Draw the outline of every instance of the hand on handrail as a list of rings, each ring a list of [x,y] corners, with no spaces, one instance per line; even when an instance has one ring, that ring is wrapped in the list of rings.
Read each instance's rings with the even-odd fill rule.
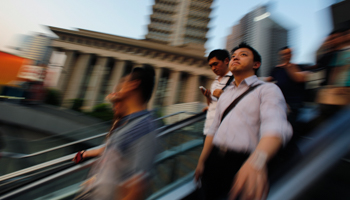
[[[77,164],[82,162],[84,160],[84,156],[85,150],[78,152],[75,156],[72,161],[73,161]]]

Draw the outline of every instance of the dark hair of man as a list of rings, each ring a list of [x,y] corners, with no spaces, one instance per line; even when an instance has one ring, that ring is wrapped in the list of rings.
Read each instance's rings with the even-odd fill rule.
[[[277,51],[279,52],[283,50],[289,49],[291,47],[287,46],[285,46],[281,48]]]
[[[141,93],[143,100],[144,103],[148,102],[150,99],[152,95],[154,87],[155,81],[155,72],[153,67],[149,65],[145,65],[142,67],[138,67],[134,68],[130,74],[130,80],[139,80],[141,81],[138,89]]]
[[[209,61],[209,60],[215,57],[219,60],[224,61],[226,60],[224,59],[228,58],[230,61],[230,56],[229,52],[225,49],[218,49],[211,51],[207,59],[208,63]]]
[[[231,51],[231,55],[232,54],[237,50],[242,48],[246,48],[252,51],[253,55],[253,61],[256,62],[260,62],[261,64],[262,60],[260,54],[252,47],[246,43],[244,42],[240,43],[238,46],[234,47]],[[258,71],[260,67],[256,69],[254,69],[256,75],[257,75],[257,71]]]
[[[242,48],[246,48],[252,51],[253,55],[253,61],[256,62],[260,62],[261,64],[261,57],[259,53],[252,47],[246,43],[244,42],[241,43],[237,46],[233,48],[231,52],[232,54],[237,50]]]

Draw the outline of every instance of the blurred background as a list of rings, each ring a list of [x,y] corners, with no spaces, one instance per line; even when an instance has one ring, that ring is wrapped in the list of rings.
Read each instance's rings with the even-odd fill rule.
[[[202,86],[209,88],[216,76],[208,65],[206,57],[211,50],[224,48],[229,51],[243,41],[255,48],[262,55],[262,65],[258,72],[258,77],[263,80],[270,76],[271,70],[280,63],[279,50],[288,45],[292,50],[291,62],[297,64],[300,70],[310,72],[303,84],[298,86],[298,94],[303,101],[296,121],[304,125],[312,122],[309,129],[301,130],[305,127],[297,124],[294,128],[302,134],[325,122],[322,120],[314,120],[323,114],[316,97],[324,86],[345,87],[344,92],[349,93],[350,79],[348,49],[344,50],[346,57],[337,58],[343,65],[342,71],[337,71],[336,77],[342,77],[342,83],[329,81],[329,74],[330,58],[335,59],[329,53],[344,48],[343,44],[349,45],[350,0],[250,0],[244,1],[222,0],[111,0],[95,1],[89,0],[61,1],[31,0],[22,1],[0,0],[0,148],[3,157],[0,169],[0,176],[81,150],[99,145],[103,140],[100,134],[107,131],[113,118],[111,107],[104,99],[113,89],[116,83],[136,66],[152,65],[156,71],[156,83],[154,93],[149,103],[149,109],[153,109],[162,125],[172,125],[202,111],[206,104],[205,98],[198,88]],[[193,169],[201,149],[201,137],[204,117],[189,127],[181,126],[177,132],[180,136],[166,138],[171,141],[165,149],[170,149],[189,142],[195,142],[195,152],[190,155]],[[187,173],[180,170],[178,176],[171,174],[168,183],[172,183]],[[341,104],[346,107],[350,101],[348,93]],[[335,43],[328,43],[336,39],[342,39]],[[163,186],[155,186],[155,192]],[[88,141],[83,139],[99,136]]]

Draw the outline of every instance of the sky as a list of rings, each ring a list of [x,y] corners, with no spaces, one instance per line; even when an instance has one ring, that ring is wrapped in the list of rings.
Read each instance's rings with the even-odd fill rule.
[[[152,6],[155,0],[0,0],[0,51],[15,52],[11,48],[20,45],[19,41],[20,35],[24,34],[41,33],[52,34],[45,26],[51,26],[69,29],[79,28],[137,39],[143,39],[147,32],[147,25],[149,22],[149,16],[152,12]],[[297,63],[313,63],[315,58],[314,53],[325,37],[332,30],[329,10],[327,9],[335,0],[231,0],[214,0],[209,26],[210,30],[207,35],[209,39],[205,46],[208,54],[212,49],[225,48],[226,37],[230,32],[232,26],[238,23],[243,16],[258,6],[270,3],[271,18],[290,30],[290,35],[289,44],[294,50],[294,56],[293,61]]]

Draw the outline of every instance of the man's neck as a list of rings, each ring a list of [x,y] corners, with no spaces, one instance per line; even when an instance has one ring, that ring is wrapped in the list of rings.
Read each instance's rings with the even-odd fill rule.
[[[126,102],[126,111],[125,116],[128,115],[144,110],[148,109],[147,108],[147,103],[143,103],[138,99],[131,99],[127,101]]]
[[[220,82],[223,77],[230,71],[228,69],[223,75],[219,75],[218,79],[219,81]]]
[[[251,76],[255,75],[254,71],[253,73],[249,72],[250,73],[246,73],[234,74],[235,81],[234,79],[234,84],[238,87],[243,80]]]

